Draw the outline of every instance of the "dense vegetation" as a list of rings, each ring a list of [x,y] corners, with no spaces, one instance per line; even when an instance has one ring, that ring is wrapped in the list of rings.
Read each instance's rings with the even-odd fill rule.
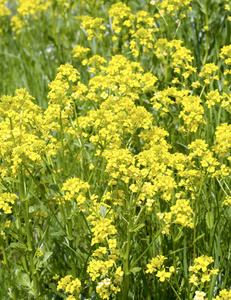
[[[133,299],[224,300],[231,299],[230,257],[231,253],[231,116],[231,43],[230,39],[231,1],[211,0],[102,1],[98,0],[0,0],[0,255],[1,259],[0,278],[0,299],[69,299]]]

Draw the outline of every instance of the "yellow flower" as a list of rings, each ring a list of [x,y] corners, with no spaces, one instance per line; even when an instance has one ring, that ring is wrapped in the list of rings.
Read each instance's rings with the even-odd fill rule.
[[[146,273],[151,273],[156,272],[156,271],[161,269],[164,263],[164,260],[168,259],[167,258],[161,255],[162,256],[157,255],[154,259],[153,257],[151,261],[148,265],[147,263],[147,268]]]
[[[197,300],[204,300],[204,298],[206,295],[206,293],[198,291],[196,291],[195,294],[194,298],[192,299]]]
[[[194,274],[190,277],[190,281],[188,282],[195,284],[193,285],[198,286],[198,277]]]
[[[165,269],[161,271],[158,271],[156,275],[158,277],[159,277],[161,282],[164,282],[166,278],[170,278],[171,274],[170,272],[166,272]]]

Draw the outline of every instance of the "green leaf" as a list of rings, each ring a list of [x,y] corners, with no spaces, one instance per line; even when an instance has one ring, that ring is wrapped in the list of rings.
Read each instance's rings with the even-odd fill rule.
[[[66,299],[66,295],[65,295],[62,293],[58,291],[57,292],[57,287],[54,283],[50,283],[52,284],[49,284],[49,286],[53,293],[59,296],[64,299]]]
[[[182,236],[183,234],[182,228],[178,233],[176,237],[174,238],[174,242],[178,241]]]
[[[29,213],[33,213],[35,210],[34,206],[30,206],[29,209]]]
[[[144,227],[146,225],[143,223],[139,225],[134,227],[135,228],[130,229],[129,232],[136,232],[140,229]]]
[[[7,191],[7,188],[1,184],[0,183],[0,188],[5,191]]]
[[[27,273],[20,271],[17,274],[17,279],[19,284],[23,286],[31,288],[31,284],[29,275]]]
[[[56,231],[58,232],[53,232],[49,235],[54,236],[58,236],[56,237],[60,236],[64,236],[65,234],[65,232],[63,231]]]
[[[4,177],[4,180],[7,181],[18,183],[19,183],[19,180],[16,179],[11,177]]]
[[[131,273],[136,274],[137,273],[142,269],[139,267],[135,267],[131,269],[130,272]]]
[[[27,249],[26,245],[25,245],[21,243],[11,243],[10,246],[11,248],[16,249],[20,251],[26,251]]]
[[[60,190],[58,185],[56,184],[51,184],[50,183],[49,188],[56,192],[59,192]]]
[[[42,259],[42,263],[44,263],[50,258],[53,253],[54,252],[47,252],[45,253],[44,254],[44,255]]]
[[[205,234],[204,233],[202,234],[195,239],[193,243],[194,243],[203,237],[204,237]]]
[[[101,216],[103,217],[107,216],[106,215],[107,208],[101,205],[100,210]]]
[[[213,214],[212,212],[207,212],[206,215],[206,223],[208,228],[211,229],[212,228],[214,219]]]

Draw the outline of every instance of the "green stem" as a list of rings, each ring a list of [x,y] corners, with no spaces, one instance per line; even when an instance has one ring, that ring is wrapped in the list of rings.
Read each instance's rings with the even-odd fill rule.
[[[25,219],[25,228],[27,239],[27,249],[29,253],[29,267],[33,282],[33,288],[35,299],[39,300],[38,295],[38,286],[36,270],[34,265],[33,254],[33,244],[29,219],[29,211],[28,202],[26,199],[25,193],[24,178],[22,173],[20,174],[19,172],[19,194],[22,206],[24,221]]]
[[[186,295],[187,295],[185,299],[185,300],[189,300],[189,289],[188,274],[188,270],[187,257],[187,253],[186,249],[187,251],[186,242],[186,232],[184,233],[183,250],[183,267],[184,275],[186,283],[185,292],[186,290]]]
[[[176,296],[179,300],[181,300],[180,296],[178,294],[170,281],[169,282],[169,283]]]
[[[152,240],[146,249],[138,258],[132,265],[131,268],[132,269],[137,263],[146,253],[150,248],[155,240],[156,240],[163,230],[163,228],[159,230],[156,235]]]
[[[16,208],[16,216],[17,220],[18,228],[19,241],[22,243],[23,243],[22,226],[21,219],[18,209],[17,205],[15,206]],[[29,270],[27,264],[26,257],[24,253],[21,253],[21,258],[23,267],[26,272],[29,273]]]
[[[167,88],[168,80],[169,65],[169,51],[168,51],[166,64],[165,67],[165,90]]]
[[[77,132],[79,135],[79,141],[81,146],[82,160],[80,160],[80,164],[82,169],[81,176],[82,174],[81,179],[85,180],[84,179],[85,175],[84,169],[85,171],[85,164],[86,160],[85,155],[85,145],[82,133],[82,131],[79,124],[78,119],[78,117],[75,105],[74,106],[74,113],[77,126],[78,131]]]
[[[19,235],[20,240],[23,244],[23,240],[22,227],[21,218],[19,212],[17,204],[15,207],[16,211],[17,223],[18,223]],[[23,264],[24,270],[28,273],[29,271],[27,265],[26,257],[25,254],[21,254],[22,262],[22,266]],[[10,123],[12,139],[15,147],[17,146],[16,143],[13,132],[13,125],[11,117],[10,119]],[[18,186],[19,194],[20,195],[20,190],[22,195],[22,193],[21,188],[22,190],[23,186],[22,187],[19,181],[18,183]],[[21,175],[20,177],[20,172],[18,172],[18,177],[20,181]],[[20,196],[20,200],[22,201],[21,196]]]
[[[206,50],[205,55],[203,61],[203,66],[206,63],[208,55],[209,47],[209,30],[207,30],[206,35],[206,44],[205,48]],[[209,23],[208,12],[208,7],[207,0],[205,2],[206,8],[206,12],[205,17],[206,25],[207,27]]]
[[[204,85],[200,94],[199,98],[201,98],[204,91],[206,85]]]
[[[130,280],[129,275],[130,271],[129,267],[129,261],[131,245],[131,229],[133,225],[133,219],[131,215],[132,209],[131,205],[132,199],[130,199],[129,204],[129,208],[128,206],[129,212],[129,222],[127,228],[127,245],[123,267],[124,274],[123,287],[122,296],[122,300],[124,300],[128,299],[129,282]]]
[[[5,250],[3,242],[4,244],[4,242],[1,237],[2,243],[2,247],[3,261],[6,268],[5,267],[7,278],[8,278],[12,293],[12,296],[13,300],[17,300],[15,293],[15,286],[12,281],[9,266],[7,259],[7,256]]]
[[[66,173],[66,167],[64,149],[64,142],[63,144],[64,137],[63,130],[62,117],[62,113],[60,109],[60,130],[61,128],[60,132],[61,142],[62,148],[61,155],[62,157],[61,166],[64,171],[65,175]]]

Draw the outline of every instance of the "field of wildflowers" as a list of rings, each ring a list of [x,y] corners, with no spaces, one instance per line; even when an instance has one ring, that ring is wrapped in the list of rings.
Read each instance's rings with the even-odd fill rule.
[[[231,0],[158,0],[154,1],[60,0],[0,0],[0,284],[0,299],[73,300],[119,299],[150,300],[231,300],[231,59]]]

